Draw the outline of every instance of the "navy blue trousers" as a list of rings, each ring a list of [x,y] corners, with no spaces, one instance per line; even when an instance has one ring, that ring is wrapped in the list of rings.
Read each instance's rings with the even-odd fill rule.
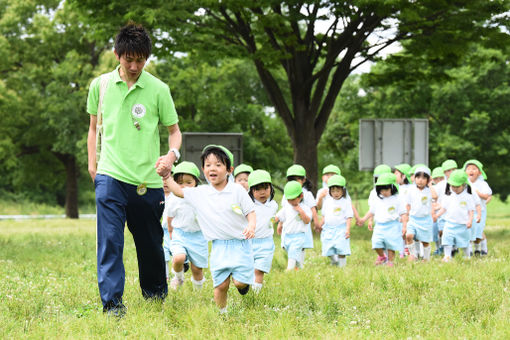
[[[167,295],[168,289],[166,278],[163,246],[163,232],[160,221],[164,208],[164,194],[162,189],[148,189],[144,195],[137,195],[136,186],[119,181],[107,175],[97,174],[95,180],[95,186],[97,213],[97,273],[99,290],[103,306],[105,310],[122,304],[125,281],[125,271],[123,262],[124,228],[126,222],[135,242],[138,264],[140,285],[142,293],[145,298],[163,298]]]

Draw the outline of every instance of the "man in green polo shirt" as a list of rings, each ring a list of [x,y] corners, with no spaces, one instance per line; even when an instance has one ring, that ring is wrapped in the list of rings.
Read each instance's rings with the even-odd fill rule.
[[[97,212],[97,269],[99,289],[104,311],[121,317],[126,309],[122,302],[125,278],[123,261],[124,227],[126,222],[135,242],[138,261],[140,285],[144,298],[164,299],[167,293],[164,255],[162,247],[163,233],[160,222],[164,207],[163,178],[169,177],[173,163],[180,157],[181,135],[178,125],[178,119],[168,86],[143,69],[151,53],[152,43],[145,29],[141,25],[129,24],[120,30],[115,40],[115,54],[120,64],[114,71],[94,79],[90,85],[87,103],[87,111],[90,116],[88,139],[88,170],[95,185]],[[96,151],[97,115],[100,93],[104,94],[101,102],[102,124],[100,157],[96,167]],[[160,158],[159,122],[168,128],[170,151]]]

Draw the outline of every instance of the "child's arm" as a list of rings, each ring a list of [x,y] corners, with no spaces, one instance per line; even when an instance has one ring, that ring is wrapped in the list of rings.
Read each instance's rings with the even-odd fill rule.
[[[299,213],[299,217],[300,215],[302,221],[306,224],[310,223],[311,219],[308,215],[306,215],[305,211],[302,209],[300,205],[296,205],[295,207],[294,205],[294,210],[295,210]],[[312,211],[312,216],[313,214],[313,209]]]
[[[493,195],[483,193],[477,190],[476,191],[476,195],[477,193],[479,197],[484,200],[488,200],[490,196],[491,196]]]
[[[437,201],[438,197],[437,193],[434,187],[430,187],[432,201],[434,202]]]
[[[256,215],[255,211],[252,211],[246,215],[246,217],[248,221],[248,225],[243,231],[243,235],[244,235],[246,239],[250,239],[254,237],[255,236],[256,222]]]
[[[477,204],[476,207],[477,216],[476,221],[478,223],[480,223],[482,214],[481,204]]]
[[[473,210],[469,210],[469,218],[467,224],[467,229],[470,229],[472,227],[472,223],[474,214],[474,211]]]
[[[351,202],[352,212],[353,210],[353,215],[355,219],[356,223],[356,225],[360,226],[362,225],[359,225],[360,217],[358,212],[354,204],[354,203]]]
[[[311,208],[314,225],[314,227],[315,231],[319,233],[321,230],[321,225],[318,217],[317,208],[315,207],[313,207]]]
[[[167,228],[169,232],[169,236],[171,240],[172,238],[173,227],[171,223],[173,219],[173,217],[167,217]]]
[[[407,225],[409,217],[408,213],[405,213],[401,215],[402,229],[402,235],[405,236],[407,231]]]
[[[346,239],[350,238],[350,231],[352,218],[347,218],[346,221],[346,230],[345,237]]]
[[[283,224],[281,221],[278,221],[277,231],[278,235],[281,235],[282,234]]]
[[[368,211],[363,218],[360,219],[360,222],[362,226],[366,221],[370,219],[368,226],[369,231],[370,230],[374,229],[372,228],[373,224],[373,218],[374,214],[369,211]]]
[[[185,198],[184,197],[183,191],[179,184],[176,183],[172,177],[171,175],[167,180],[168,186],[171,192],[176,196],[181,198]]]
[[[325,198],[327,194],[327,190],[322,190],[318,196],[317,199],[316,206],[318,210],[320,210],[322,209],[323,199]]]

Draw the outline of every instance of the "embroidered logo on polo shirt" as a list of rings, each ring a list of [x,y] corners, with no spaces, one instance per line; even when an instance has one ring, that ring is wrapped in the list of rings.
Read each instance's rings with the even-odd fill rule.
[[[243,215],[242,209],[237,205],[236,204],[232,204],[231,207],[232,211],[237,214],[239,215]]]
[[[465,201],[461,201],[460,204],[461,207],[466,207],[467,206],[467,202]]]
[[[137,118],[141,118],[145,116],[146,112],[146,108],[141,104],[135,104],[132,108],[132,113],[133,117]]]
[[[427,205],[428,201],[428,197],[426,196],[422,196],[421,201],[422,205]]]
[[[392,206],[388,208],[388,211],[391,215],[394,211],[395,213],[396,208],[393,206]]]
[[[340,214],[342,209],[340,208],[342,207],[338,207],[334,209],[333,212],[335,216],[341,215]]]

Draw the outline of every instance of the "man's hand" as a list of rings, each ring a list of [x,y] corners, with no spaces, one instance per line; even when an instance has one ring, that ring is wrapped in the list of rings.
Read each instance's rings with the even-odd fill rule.
[[[166,179],[170,176],[172,167],[174,162],[175,162],[176,158],[175,154],[171,151],[169,151],[166,155],[159,157],[155,165],[156,170],[158,174],[159,175],[165,179]]]

